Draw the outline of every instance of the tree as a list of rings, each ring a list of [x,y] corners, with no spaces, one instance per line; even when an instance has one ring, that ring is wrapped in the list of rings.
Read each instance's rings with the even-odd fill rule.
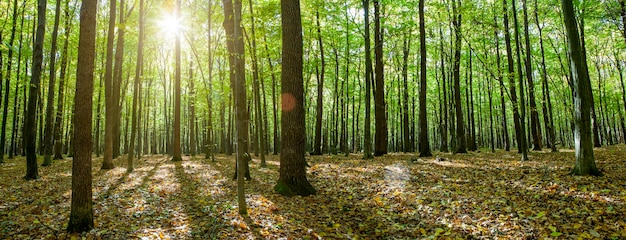
[[[375,110],[375,135],[374,156],[381,156],[387,153],[388,139],[386,108],[385,98],[384,75],[383,52],[383,35],[381,27],[380,4],[380,0],[374,0],[374,17],[375,27],[374,31],[375,39],[375,82],[374,86]]]
[[[3,108],[2,123],[0,139],[0,163],[4,163],[4,153],[6,138],[6,129],[8,110],[8,102],[10,90],[10,84],[12,64],[13,47],[12,47],[15,37],[16,29],[18,14],[17,15],[18,4],[17,0],[13,0],[13,10],[11,30],[11,35],[7,46],[11,46],[8,50],[8,61],[7,66],[5,83],[4,96],[2,96],[2,61],[2,55],[0,55],[0,97],[0,103],[3,103]],[[2,37],[0,33],[0,42],[2,42]]]
[[[46,0],[39,0],[37,6],[37,28],[35,38],[34,46],[33,63],[29,90],[27,112],[25,122],[24,134],[25,138],[25,149],[27,161],[27,170],[25,179],[30,180],[39,178],[37,167],[36,145],[37,129],[37,122],[36,120],[38,100],[43,58],[43,49],[45,29],[45,24],[46,20],[45,16],[46,6]]]
[[[319,8],[316,11],[316,22],[317,38],[319,46],[320,51],[321,71],[316,66],[316,71],[318,72],[317,99],[316,116],[314,142],[314,147],[312,155],[322,155],[322,130],[323,108],[323,91],[325,71],[326,65],[321,30]]]
[[[65,6],[65,19],[64,28],[65,36],[63,45],[63,49],[61,55],[62,59],[61,60],[58,91],[57,105],[55,121],[54,132],[54,155],[54,160],[63,159],[62,153],[61,126],[63,121],[64,103],[64,92],[66,76],[67,65],[68,59],[68,53],[69,41],[71,29],[71,22],[69,5],[69,1],[66,1]]]
[[[453,17],[453,23],[455,44],[453,70],[453,80],[454,84],[453,88],[454,92],[454,100],[456,120],[456,153],[467,153],[466,146],[465,130],[464,128],[463,115],[460,92],[460,71],[461,43],[462,45],[461,36],[461,24],[460,1],[454,0],[452,1]]]
[[[588,70],[584,62],[581,44],[572,1],[566,0],[561,0],[561,4],[567,39],[568,47],[570,55],[570,65],[572,76],[572,89],[574,105],[574,127],[575,149],[575,155],[576,161],[572,173],[576,175],[593,175],[598,176],[602,174],[596,167],[593,149],[593,143],[591,125],[590,106],[592,95],[591,85]]]
[[[281,0],[282,39],[283,49],[282,48],[283,64],[281,78],[282,113],[281,124],[281,148],[279,178],[274,190],[283,195],[290,196],[298,195],[306,196],[317,193],[315,189],[308,181],[306,177],[305,144],[305,120],[303,103],[304,99],[303,92],[304,92],[302,68],[303,68],[303,51],[302,30],[300,8],[299,0]]]
[[[522,75],[521,58],[521,41],[519,35],[519,30],[517,16],[516,0],[512,0],[512,7],[514,23],[514,31],[516,43],[517,60],[517,64],[520,93],[520,103],[519,101],[521,115],[519,119],[520,123],[520,127],[519,138],[521,145],[518,145],[518,147],[521,151],[521,160],[524,161],[528,160],[528,151],[526,134],[525,117],[526,110],[525,109],[526,105],[525,100],[524,80]]]
[[[519,107],[517,99],[517,94],[514,77],[515,76],[513,54],[511,43],[511,39],[510,32],[507,2],[507,0],[503,0],[503,21],[504,27],[505,45],[507,56],[507,67],[508,71],[507,77],[509,80],[509,92],[513,110],[513,119],[517,145],[518,149],[518,153],[521,153],[522,149],[520,146],[522,145],[521,140],[521,128],[519,111]]]
[[[368,159],[373,157],[371,150],[371,124],[370,119],[371,97],[372,73],[371,50],[370,43],[371,45],[370,37],[369,14],[369,0],[363,0],[364,18],[364,25],[365,32],[364,36],[365,56],[365,103],[364,138],[364,159]]]
[[[419,142],[419,147],[420,157],[427,157],[432,156],[430,149],[428,138],[428,128],[426,112],[426,68],[427,66],[426,61],[427,61],[426,54],[426,37],[424,13],[424,0],[419,0],[419,17],[420,21],[419,25],[420,31],[420,94],[419,98],[420,106],[419,112],[420,114],[419,127],[420,125]]]
[[[541,138],[541,128],[538,115],[537,106],[535,98],[534,83],[532,75],[532,69],[531,54],[532,48],[530,44],[529,23],[528,19],[527,6],[527,0],[523,0],[522,4],[523,6],[524,37],[526,49],[525,53],[526,57],[525,62],[525,69],[528,88],[529,99],[530,113],[531,133],[533,141],[533,150],[540,151],[542,147]]]
[[[43,144],[44,148],[44,162],[41,166],[47,166],[52,164],[52,153],[54,141],[53,136],[53,131],[54,91],[54,87],[56,79],[56,70],[57,40],[61,11],[61,0],[56,0],[55,13],[54,25],[52,35],[52,40],[50,54],[50,68],[47,103],[46,106],[46,120],[44,134],[44,140]]]
[[[174,94],[174,110],[173,133],[173,144],[172,161],[182,161],[181,152],[180,126],[181,124],[180,114],[181,106],[181,51],[180,40],[182,33],[178,28],[176,33],[175,48],[175,71]],[[176,19],[180,18],[181,0],[176,0],[176,7],[174,17]]]
[[[238,178],[240,169],[245,173],[245,179],[251,180],[248,162],[249,157],[248,152],[248,127],[249,117],[247,113],[247,97],[245,89],[245,65],[244,46],[241,22],[241,9],[242,5],[241,0],[236,0],[233,4],[233,0],[223,0],[224,14],[231,17],[225,17],[223,25],[227,36],[227,46],[229,53],[230,80],[236,110],[237,158],[235,173],[233,178],[239,182]],[[239,166],[243,166],[242,170]],[[237,184],[243,186],[244,184]]]
[[[104,156],[101,169],[105,170],[114,168],[113,159],[113,149],[114,127],[114,115],[113,86],[113,47],[115,34],[116,6],[117,0],[109,0],[109,20],[107,36],[106,57],[106,62],[104,78],[105,84],[105,129],[104,134],[105,138],[104,147]]]
[[[92,152],[92,118],[93,80],[95,52],[96,20],[97,0],[82,0],[80,16],[80,29],[78,63],[77,67],[74,112],[74,121],[75,129],[73,137],[74,147],[74,157],[72,167],[72,195],[70,219],[67,228],[67,232],[83,232],[91,230],[94,226],[93,215],[92,190],[92,162],[91,158]]]
[[[127,171],[131,173],[134,169],[133,162],[135,151],[135,141],[136,135],[138,131],[138,112],[137,107],[139,99],[138,98],[140,90],[143,65],[143,52],[144,30],[144,0],[140,0],[139,17],[139,32],[138,39],[137,60],[133,88],[132,117],[131,135],[130,140],[128,153],[127,166]]]

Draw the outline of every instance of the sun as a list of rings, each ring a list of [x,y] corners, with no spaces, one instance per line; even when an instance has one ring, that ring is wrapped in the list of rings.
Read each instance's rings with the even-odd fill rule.
[[[161,19],[157,21],[157,25],[161,33],[168,37],[172,36],[173,37],[178,36],[184,28],[181,17],[177,17],[175,13],[171,12],[163,12]]]

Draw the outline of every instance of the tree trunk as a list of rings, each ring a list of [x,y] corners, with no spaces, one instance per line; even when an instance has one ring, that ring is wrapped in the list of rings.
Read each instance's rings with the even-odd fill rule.
[[[117,158],[121,153],[121,109],[122,107],[121,102],[122,78],[125,42],[124,40],[125,34],[125,0],[120,0],[119,15],[118,34],[115,52],[115,63],[113,73],[112,98],[114,111],[113,112],[113,158]]]
[[[412,152],[413,143],[411,142],[412,136],[410,133],[409,110],[409,103],[408,70],[408,60],[410,52],[410,47],[411,41],[408,34],[404,34],[403,49],[402,72],[402,78],[403,84],[402,99],[401,103],[402,107],[402,125],[403,147],[402,149],[404,153]]]
[[[323,106],[323,89],[325,70],[326,65],[325,60],[324,50],[321,32],[319,9],[316,12],[317,36],[318,43],[320,48],[320,52],[321,70],[318,75],[317,96],[316,121],[315,126],[314,143],[314,147],[312,155],[322,155],[322,147],[321,143],[322,137],[322,128]]]
[[[114,168],[113,159],[113,142],[114,116],[113,85],[113,48],[115,37],[116,4],[117,0],[110,0],[109,4],[109,20],[107,38],[106,63],[104,79],[105,83],[105,133],[104,158],[102,164],[101,169],[105,170]]]
[[[248,154],[248,128],[249,118],[246,105],[247,104],[245,86],[245,68],[244,47],[241,22],[241,0],[235,0],[234,5],[232,0],[223,0],[225,16],[231,16],[224,20],[224,28],[227,35],[227,44],[230,43],[229,49],[231,57],[229,58],[230,64],[231,89],[233,89],[233,95],[235,103],[235,111],[237,143],[237,165],[233,179],[236,179],[239,183],[239,171],[245,171],[245,179],[251,179],[248,164],[249,156],[243,156]],[[243,165],[243,170],[238,167]]]
[[[442,121],[440,124],[441,128],[440,133],[441,137],[440,146],[440,152],[449,152],[448,145],[448,123],[449,119],[448,108],[449,107],[448,102],[447,85],[447,80],[446,76],[447,74],[445,66],[444,47],[443,32],[441,28],[439,28],[440,40],[439,38],[440,46],[440,50],[441,58],[440,62],[441,66],[441,71],[443,99],[443,103],[439,103],[444,106],[441,109],[441,115],[443,115]]]
[[[517,93],[515,85],[515,73],[514,68],[513,53],[511,45],[511,41],[508,12],[507,4],[507,0],[503,0],[503,16],[505,39],[506,49],[507,55],[508,75],[510,92],[510,96],[512,104],[513,110],[513,117],[518,153],[521,153],[521,145],[522,147],[521,138],[521,128],[519,110],[518,112],[519,106],[517,99]]]
[[[279,176],[278,182],[274,188],[277,192],[283,195],[290,196],[298,195],[302,196],[306,196],[317,193],[306,177],[305,144],[305,120],[303,104],[304,99],[303,92],[304,92],[302,70],[303,62],[302,58],[303,52],[302,30],[300,8],[299,0],[281,0],[282,37],[283,49],[282,48],[283,64],[281,78],[282,112],[281,125],[282,130],[281,135],[281,148]]]
[[[250,37],[252,44],[251,51],[253,68],[253,86],[255,94],[255,101],[256,119],[257,135],[255,139],[258,143],[261,160],[260,167],[266,167],[265,150],[266,148],[264,138],[264,134],[266,129],[264,129],[264,118],[262,117],[261,98],[261,91],[259,82],[260,80],[257,54],[256,35],[254,19],[254,14],[252,0],[249,0],[250,13],[251,21],[251,37]]]
[[[181,51],[180,40],[182,33],[180,29],[177,29],[175,35],[176,33],[175,48],[175,68],[174,91],[174,110],[173,133],[173,144],[172,161],[182,161],[181,152],[181,121],[180,117],[181,103]],[[178,19],[180,15],[181,4],[181,0],[176,1],[175,19]]]
[[[380,5],[380,0],[374,0],[374,17],[375,27],[374,31],[375,39],[375,82],[374,86],[375,110],[375,119],[376,119],[374,156],[381,156],[387,153],[388,138],[386,110],[384,86],[384,76],[383,53],[383,35],[381,26]]]
[[[140,0],[139,17],[139,33],[138,38],[137,59],[134,80],[133,89],[132,114],[131,134],[128,152],[127,167],[127,172],[132,172],[134,169],[133,159],[134,161],[136,135],[138,131],[138,115],[141,114],[137,109],[139,100],[139,96],[141,81],[143,66],[143,51],[144,29],[144,0]]]
[[[520,139],[521,145],[517,147],[521,150],[521,161],[525,161],[529,159],[527,154],[528,150],[527,143],[525,119],[526,110],[524,83],[522,74],[521,59],[521,46],[519,32],[519,28],[518,24],[517,15],[516,0],[512,0],[512,9],[514,21],[514,31],[516,43],[517,60],[517,64],[520,93],[520,113],[521,111],[520,120]],[[529,72],[528,74],[533,74]]]
[[[603,174],[596,167],[593,150],[593,144],[591,126],[590,105],[592,96],[591,85],[587,67],[584,63],[584,58],[577,28],[572,1],[562,0],[561,4],[568,42],[568,48],[570,52],[570,63],[572,74],[574,106],[574,118],[575,124],[574,128],[575,146],[575,154],[576,162],[572,173],[576,175],[599,175]]]
[[[18,7],[18,3],[17,0],[13,0],[13,10],[12,19],[11,34],[8,45],[8,60],[7,65],[6,76],[4,84],[4,94],[2,94],[3,87],[2,82],[2,56],[0,53],[0,97],[0,103],[4,103],[3,108],[2,122],[0,140],[0,163],[4,163],[4,159],[6,136],[6,128],[8,112],[8,104],[10,89],[10,83],[12,66],[13,50],[14,49],[13,44],[15,37],[17,22],[18,15],[17,11]],[[2,42],[2,36],[0,36],[0,42]]]
[[[213,86],[212,82],[213,74],[213,66],[214,62],[213,58],[212,39],[212,29],[213,7],[213,1],[211,0],[208,2],[207,31],[207,44],[208,66],[208,75],[206,84],[208,92],[207,95],[207,122],[205,136],[205,159],[211,158],[212,162],[216,161],[215,160],[214,155],[215,147],[214,149],[213,124]]]
[[[541,132],[541,128],[537,108],[534,89],[534,82],[532,76],[533,69],[532,71],[531,53],[532,47],[530,44],[529,30],[529,26],[527,8],[527,0],[522,0],[523,8],[524,34],[526,51],[525,52],[526,57],[525,62],[526,77],[528,86],[529,102],[531,118],[530,120],[531,126],[531,131],[533,142],[533,151],[541,151],[542,147]]]
[[[455,37],[454,61],[453,65],[454,69],[453,68],[454,95],[456,122],[456,153],[467,153],[466,146],[465,130],[464,127],[462,106],[461,102],[460,79],[460,70],[461,44],[461,14],[459,9],[460,7],[460,2],[453,0],[453,25]]]
[[[52,40],[50,53],[49,74],[48,94],[47,98],[45,126],[43,143],[44,151],[44,161],[42,166],[48,166],[52,164],[52,154],[54,142],[53,135],[54,93],[54,87],[56,79],[56,70],[57,40],[61,11],[61,0],[56,0],[54,25],[52,35]]]
[[[500,86],[500,94],[502,122],[502,134],[504,147],[505,151],[510,151],[510,140],[508,132],[506,112],[506,108],[505,95],[506,90],[504,85],[504,81],[502,75],[500,55],[500,47],[499,32],[497,18],[494,14],[494,24],[495,28],[494,31],[494,35],[496,46],[496,57],[498,73],[498,79]],[[507,31],[508,33],[508,28]]]
[[[85,232],[91,230],[94,226],[93,216],[92,189],[92,161],[91,157],[92,153],[92,117],[93,81],[95,50],[96,24],[96,17],[97,1],[93,0],[83,0],[81,5],[79,49],[77,69],[77,78],[75,95],[74,114],[74,125],[76,129],[73,136],[74,148],[74,158],[72,162],[72,195],[70,219],[66,230],[71,233],[78,232]]]
[[[550,91],[547,78],[547,72],[545,58],[545,54],[543,42],[543,37],[542,28],[539,22],[538,11],[538,0],[535,0],[535,21],[538,30],[541,55],[541,65],[542,69],[541,73],[542,83],[543,100],[542,105],[544,122],[548,136],[547,142],[547,146],[551,148],[552,152],[557,152],[558,150],[556,144],[554,124],[552,106],[551,102]]]
[[[419,137],[419,147],[420,157],[428,157],[432,156],[429,143],[428,136],[427,111],[426,103],[427,87],[426,69],[427,65],[426,38],[425,26],[424,9],[424,0],[419,0],[419,17],[420,39],[420,93],[419,100],[420,104],[419,108],[419,124],[420,128]]]
[[[37,6],[37,11],[38,15],[37,20],[37,27],[34,45],[33,59],[33,63],[30,82],[28,102],[24,133],[26,143],[25,147],[27,162],[27,167],[25,179],[30,180],[39,178],[37,167],[36,138],[37,121],[36,121],[40,82],[42,69],[44,36],[45,32],[45,24],[46,20],[45,16],[46,6],[46,0],[39,0]]]
[[[61,126],[63,121],[64,103],[64,95],[66,75],[67,66],[68,58],[68,51],[69,41],[71,29],[71,21],[70,14],[69,1],[66,1],[65,8],[65,25],[64,27],[65,37],[63,45],[63,49],[61,55],[62,59],[61,60],[58,93],[56,115],[55,119],[54,134],[55,141],[54,152],[54,160],[58,160],[63,159],[62,152],[62,131]]]
[[[364,17],[365,31],[364,41],[365,49],[365,109],[364,132],[364,159],[368,159],[372,158],[371,139],[371,124],[370,119],[371,97],[372,69],[370,40],[369,9],[369,0],[363,0]]]

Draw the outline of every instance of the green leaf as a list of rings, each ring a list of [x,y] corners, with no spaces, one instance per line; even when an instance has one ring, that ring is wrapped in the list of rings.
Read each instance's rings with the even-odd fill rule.
[[[600,238],[601,236],[598,232],[592,229],[588,231],[590,232],[589,233],[593,236],[597,238]]]
[[[562,236],[562,233],[554,231],[551,233],[551,236],[556,237],[560,236],[561,234]]]
[[[542,211],[538,213],[535,217],[536,218],[541,218],[545,216],[546,214],[546,212],[544,211]]]

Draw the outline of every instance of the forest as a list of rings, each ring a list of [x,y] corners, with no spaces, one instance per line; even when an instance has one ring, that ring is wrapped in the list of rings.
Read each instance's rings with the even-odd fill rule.
[[[203,0],[5,0],[0,6],[0,239],[410,239],[527,238],[626,239],[626,85],[626,0],[480,0],[472,1],[450,0]]]

